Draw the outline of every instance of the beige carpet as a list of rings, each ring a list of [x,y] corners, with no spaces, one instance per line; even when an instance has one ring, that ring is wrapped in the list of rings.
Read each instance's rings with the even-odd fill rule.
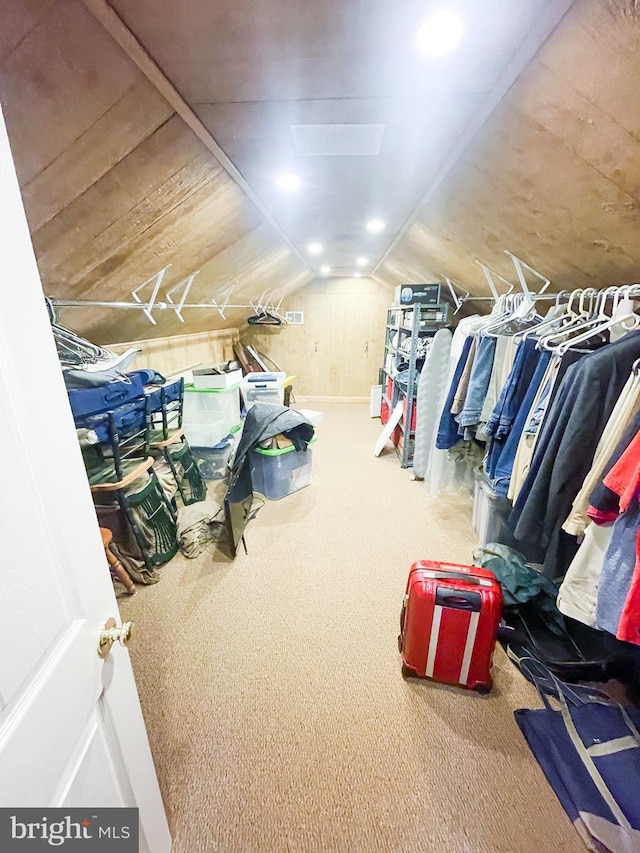
[[[496,657],[495,690],[487,697],[430,683],[402,680],[396,643],[399,611],[408,569],[418,557],[470,562],[474,545],[468,501],[456,506],[428,501],[423,485],[412,480],[391,449],[377,460],[372,453],[381,422],[369,418],[367,406],[324,404],[325,422],[318,429],[311,486],[278,502],[268,502],[247,530],[249,553],[230,563],[215,550],[192,562],[179,556],[163,569],[161,582],[121,601],[122,616],[136,621],[131,653],[176,852],[263,853],[321,851],[417,853],[549,853],[581,851],[583,846],[526,747],[513,718],[514,708],[539,706],[535,693],[500,652]]]

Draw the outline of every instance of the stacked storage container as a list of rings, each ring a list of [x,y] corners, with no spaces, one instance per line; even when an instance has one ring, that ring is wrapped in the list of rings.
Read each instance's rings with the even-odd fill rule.
[[[190,385],[185,386],[183,423],[186,436],[193,449],[212,449],[225,440],[229,434],[239,431],[241,424],[239,393],[240,384],[228,388],[210,389],[197,388]]]
[[[296,451],[294,445],[280,449],[267,449],[257,448],[251,451],[251,468],[253,489],[271,500],[278,500],[310,484],[312,473],[312,448],[315,438],[313,438],[306,451]]]

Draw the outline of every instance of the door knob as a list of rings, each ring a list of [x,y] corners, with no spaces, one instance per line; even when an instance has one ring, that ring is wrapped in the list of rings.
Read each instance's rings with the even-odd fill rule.
[[[99,635],[98,653],[101,658],[105,658],[109,653],[113,644],[118,641],[122,646],[127,646],[132,634],[133,623],[130,621],[123,623],[121,627],[117,627],[115,619],[111,616],[105,624]]]

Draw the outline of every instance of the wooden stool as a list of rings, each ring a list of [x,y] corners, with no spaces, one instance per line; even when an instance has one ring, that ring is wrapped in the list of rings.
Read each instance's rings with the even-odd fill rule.
[[[113,577],[123,584],[126,590],[129,595],[135,595],[136,592],[134,583],[120,562],[110,548],[113,537],[111,530],[100,527],[100,531],[104,548],[110,571]]]

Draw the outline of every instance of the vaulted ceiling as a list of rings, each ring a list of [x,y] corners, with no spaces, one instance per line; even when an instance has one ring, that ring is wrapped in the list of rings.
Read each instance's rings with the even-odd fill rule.
[[[169,264],[156,298],[166,302],[166,291],[196,271],[187,302],[222,301],[232,286],[231,304],[245,304],[269,292],[275,300],[314,281],[323,263],[336,275],[371,274],[383,284],[450,278],[474,295],[488,292],[477,260],[514,279],[508,249],[550,278],[555,288],[637,281],[639,273],[640,113],[636,91],[640,72],[640,21],[634,0],[558,0],[458,0],[466,28],[458,49],[439,59],[423,59],[414,50],[415,33],[430,4],[413,0],[318,0],[310,5],[288,0],[110,0],[0,0],[0,96],[45,292],[57,298],[130,303],[132,290]],[[229,309],[225,320],[214,310],[184,309],[184,325],[172,310],[154,309],[155,327],[141,311],[94,306],[65,310],[63,320],[97,341],[127,340],[238,324],[248,310]],[[273,180],[281,169],[296,170],[302,183],[297,193],[281,194]],[[378,235],[366,233],[365,222],[375,215],[387,223]],[[311,239],[323,243],[323,254],[312,258],[306,249]],[[152,281],[139,295],[151,297]]]

